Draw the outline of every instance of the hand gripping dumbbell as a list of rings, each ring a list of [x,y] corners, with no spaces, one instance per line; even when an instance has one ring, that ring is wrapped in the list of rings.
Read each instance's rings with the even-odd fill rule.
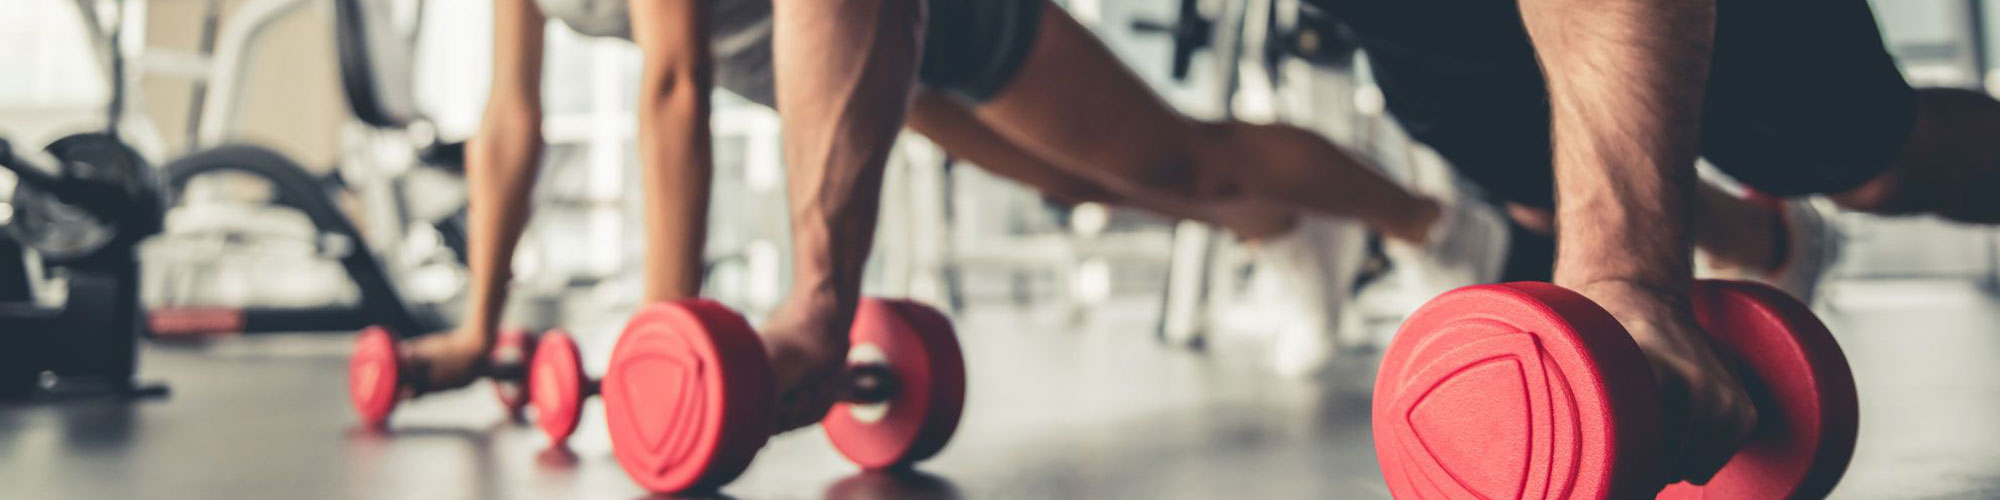
[[[579,422],[582,406],[586,399],[599,394],[601,385],[599,380],[587,377],[582,368],[580,351],[572,337],[561,330],[552,330],[544,334],[534,350],[534,356],[529,366],[529,379],[532,386],[530,402],[536,410],[536,422],[554,445],[561,445],[573,433]]]
[[[412,364],[401,352],[396,335],[383,327],[371,326],[361,332],[349,364],[349,399],[365,425],[376,426],[383,425],[401,400],[429,393],[428,378],[421,365]],[[482,375],[495,383],[496,396],[511,418],[517,418],[528,399],[529,388],[525,385],[528,360],[535,345],[530,335],[525,330],[507,329],[499,332]]]
[[[1489,498],[1587,499],[1672,498],[1788,499],[1825,497],[1844,473],[1855,446],[1858,412],[1853,376],[1836,341],[1805,304],[1772,287],[1753,283],[1709,280],[1697,282],[1691,297],[1698,320],[1719,357],[1739,376],[1755,403],[1760,420],[1750,439],[1706,485],[1662,484],[1663,422],[1668,409],[1646,358],[1629,334],[1610,314],[1582,295],[1547,283],[1513,283],[1465,287],[1437,297],[1413,313],[1400,328],[1380,365],[1373,403],[1373,431],[1377,455],[1392,495],[1401,499]]]
[[[615,457],[637,484],[655,492],[698,491],[722,486],[742,472],[773,431],[776,396],[772,369],[759,337],[741,316],[710,300],[688,300],[651,306],[635,315],[621,335],[602,383],[603,395]],[[864,468],[877,469],[907,465],[932,456],[942,448],[955,429],[962,408],[965,386],[963,358],[949,320],[933,309],[914,302],[868,298],[861,301],[851,330],[846,392],[821,423],[838,451]]]

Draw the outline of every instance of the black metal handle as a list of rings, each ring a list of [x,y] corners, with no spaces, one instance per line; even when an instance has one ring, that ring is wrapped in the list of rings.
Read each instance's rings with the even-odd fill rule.
[[[1131,23],[1131,28],[1139,33],[1162,34],[1169,35],[1173,40],[1174,44],[1171,74],[1177,80],[1185,80],[1190,71],[1193,55],[1210,46],[1214,22],[1199,13],[1198,0],[1182,0],[1179,8],[1178,19],[1171,24],[1148,20],[1136,20]]]
[[[848,393],[843,396],[842,401],[865,404],[886,401],[894,397],[900,389],[899,383],[893,371],[887,365],[870,363],[852,366],[850,368]]]

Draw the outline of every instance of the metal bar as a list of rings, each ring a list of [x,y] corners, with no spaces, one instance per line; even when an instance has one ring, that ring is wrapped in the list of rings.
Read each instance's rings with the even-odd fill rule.
[[[217,49],[212,61],[214,72],[208,80],[209,86],[202,99],[195,136],[195,145],[200,148],[218,145],[227,140],[238,103],[243,67],[247,60],[251,41],[281,17],[306,4],[310,0],[249,0],[228,17],[218,35]]]

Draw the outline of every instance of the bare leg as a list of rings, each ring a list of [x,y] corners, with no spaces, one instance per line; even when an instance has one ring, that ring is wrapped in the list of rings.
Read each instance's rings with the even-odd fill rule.
[[[1002,137],[977,119],[969,108],[953,98],[932,92],[919,92],[907,125],[954,154],[965,158],[992,173],[1021,182],[1058,199],[1128,205],[1169,217],[1195,220],[1225,228],[1244,240],[1259,240],[1288,231],[1296,221],[1292,210],[1267,202],[1240,200],[1227,202],[1191,203],[1185,199],[1149,192],[1140,192],[1128,197],[1115,196],[1096,182],[1059,169]]]
[[[1237,123],[1199,124],[1175,112],[1060,8],[1046,8],[1034,48],[1008,88],[976,109],[978,116],[1001,135],[1061,168],[1097,180],[1127,198],[1140,192],[1204,202],[1215,199],[1262,198],[1333,215],[1356,218],[1391,238],[1420,242],[1440,210],[1435,202],[1410,193],[1317,135],[1293,127]]]
[[[915,0],[777,0],[774,4],[774,65],[788,174],[788,194],[791,210],[794,274],[791,295],[766,325],[766,336],[781,394],[779,425],[782,430],[807,425],[825,414],[838,387],[833,381],[846,356],[848,330],[859,300],[862,271],[874,236],[884,164],[908,107],[920,54],[922,3]]]

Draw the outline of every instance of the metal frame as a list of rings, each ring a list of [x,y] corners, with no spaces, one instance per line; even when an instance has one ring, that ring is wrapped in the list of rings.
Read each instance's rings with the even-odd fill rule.
[[[207,54],[210,71],[205,80],[207,88],[202,94],[201,108],[197,117],[194,144],[197,148],[219,145],[228,140],[237,110],[243,68],[249,57],[251,42],[282,17],[303,6],[311,0],[251,0],[239,7],[221,24],[214,53]]]

